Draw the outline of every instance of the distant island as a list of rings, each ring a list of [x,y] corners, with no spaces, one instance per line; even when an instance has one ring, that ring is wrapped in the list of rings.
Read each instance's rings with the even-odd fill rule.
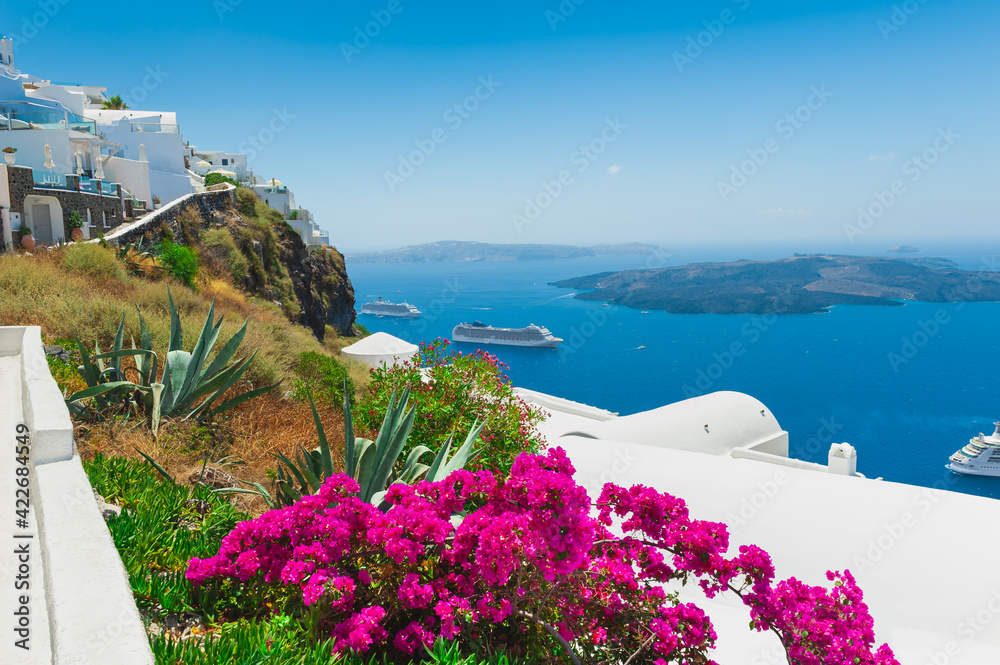
[[[895,246],[889,249],[886,253],[893,253],[897,254],[908,253],[916,253],[920,251],[917,247],[912,246],[908,245],[903,245],[899,246]]]
[[[597,245],[584,247],[550,244],[496,244],[467,241],[441,241],[379,252],[346,254],[348,263],[361,264],[446,262],[501,261],[516,261],[582,258],[605,256],[652,255],[662,249],[655,245],[636,243],[609,245]]]
[[[901,304],[900,299],[931,302],[1000,301],[1000,273],[963,271],[946,259],[896,259],[826,255],[799,256],[772,261],[739,261],[727,263],[700,263],[668,268],[608,272],[554,282],[554,286],[587,290],[574,297],[585,300],[604,301],[633,308],[664,310],[671,313],[773,314],[821,312],[834,305],[849,304],[892,306]]]

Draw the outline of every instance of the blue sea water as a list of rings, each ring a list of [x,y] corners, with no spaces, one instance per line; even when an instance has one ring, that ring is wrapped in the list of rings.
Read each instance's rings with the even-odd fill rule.
[[[573,299],[575,291],[548,286],[551,281],[606,271],[647,267],[647,257],[605,257],[546,261],[402,264],[347,264],[359,305],[377,297],[416,304],[424,316],[413,320],[358,316],[371,332],[384,331],[412,342],[450,338],[454,325],[475,320],[498,326],[544,325],[565,341],[555,350],[488,346],[508,367],[513,384],[626,414],[651,409],[695,395],[722,389],[746,392],[766,404],[790,436],[791,456],[825,464],[830,441],[847,441],[859,449],[859,471],[869,477],[1000,498],[1000,479],[956,475],[944,468],[949,456],[980,431],[990,434],[1000,414],[1000,303],[937,304],[908,302],[899,307],[839,306],[824,314],[769,316],[733,315],[675,315],[653,310],[648,313]],[[674,256],[667,262],[672,266],[699,258]],[[474,350],[474,345],[455,344],[456,350]]]

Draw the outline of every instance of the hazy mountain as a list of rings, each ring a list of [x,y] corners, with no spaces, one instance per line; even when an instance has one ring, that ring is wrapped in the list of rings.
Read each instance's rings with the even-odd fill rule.
[[[497,244],[466,241],[442,241],[370,253],[347,254],[346,259],[350,263],[464,262],[471,261],[516,261],[622,255],[647,255],[656,253],[660,248],[654,245],[635,243],[584,247],[550,244]]]

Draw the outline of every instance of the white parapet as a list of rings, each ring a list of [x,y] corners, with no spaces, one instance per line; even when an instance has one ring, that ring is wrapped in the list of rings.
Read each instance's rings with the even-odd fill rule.
[[[7,437],[0,460],[0,498],[9,508],[7,521],[0,532],[0,614],[25,631],[0,641],[0,664],[152,665],[154,661],[126,574],[75,448],[71,421],[59,389],[49,373],[38,327],[0,327],[0,435]],[[30,442],[26,457],[15,455],[15,435],[26,434]],[[25,513],[15,513],[17,497],[29,505]],[[27,636],[27,651],[16,642]]]

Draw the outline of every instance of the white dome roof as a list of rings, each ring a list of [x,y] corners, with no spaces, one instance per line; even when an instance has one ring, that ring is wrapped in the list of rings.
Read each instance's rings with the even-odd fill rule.
[[[611,441],[630,442],[659,447],[718,455],[729,455],[733,449],[771,444],[765,447],[771,452],[787,455],[787,432],[783,431],[775,418],[763,403],[749,395],[737,392],[721,391],[671,404],[652,410],[599,422],[585,423],[570,431],[565,432],[564,436],[580,436]]]
[[[343,349],[342,355],[353,360],[375,367],[384,364],[392,366],[404,362],[414,356],[418,350],[418,346],[384,332],[377,332]]]

